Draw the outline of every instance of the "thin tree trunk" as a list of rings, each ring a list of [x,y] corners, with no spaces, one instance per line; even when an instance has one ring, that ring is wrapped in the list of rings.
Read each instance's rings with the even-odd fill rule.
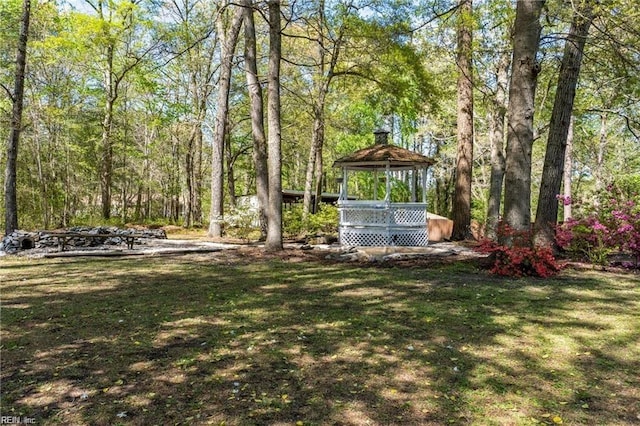
[[[35,153],[35,159],[38,179],[37,179],[40,191],[40,203],[42,211],[43,228],[48,230],[50,223],[49,207],[48,180],[43,169],[43,156],[42,147],[40,141],[40,135],[35,133],[34,138],[36,152]]]
[[[333,43],[327,64],[327,45],[328,40],[325,34],[326,20],[324,11],[325,7],[325,0],[319,0],[318,5],[318,28],[317,51],[319,63],[318,76],[318,82],[314,91],[316,98],[313,108],[313,116],[314,120],[311,146],[306,167],[303,201],[303,222],[311,211],[316,212],[321,198],[323,183],[323,159],[322,155],[325,138],[325,111],[326,99],[329,92],[341,51],[344,38],[344,25],[340,29],[336,37],[330,41]],[[312,206],[312,193],[315,193],[315,199]],[[313,183],[315,178],[316,182],[315,189]]]
[[[282,194],[281,171],[281,137],[280,72],[281,50],[281,31],[280,0],[268,0],[269,16],[269,41],[268,92],[268,164],[269,186],[269,202],[267,212],[268,226],[265,247],[267,251],[278,251],[283,249],[282,238]]]
[[[235,183],[235,179],[234,166],[235,160],[231,145],[231,138],[229,132],[225,138],[225,148],[226,166],[227,184],[227,188],[229,200],[229,207],[233,210],[236,206]]]
[[[604,182],[603,171],[608,142],[608,126],[607,115],[603,112],[600,118],[600,133],[598,143],[596,159],[596,165],[594,174],[595,182],[595,190],[596,194],[600,194],[604,187]],[[600,200],[596,197],[594,202],[597,209],[599,209],[600,205]]]
[[[195,214],[195,207],[197,195],[196,188],[196,156],[198,136],[202,132],[201,127],[201,122],[198,118],[194,124],[190,132],[185,154],[186,196],[186,202],[184,218],[184,227],[189,228],[193,225]]]
[[[237,8],[230,27],[226,32],[220,23],[219,33],[221,34],[221,59],[215,131],[212,154],[211,195],[210,223],[208,233],[209,237],[222,237],[224,193],[223,188],[223,173],[225,139],[228,129],[228,118],[229,96],[231,84],[232,61],[242,21],[243,8]]]
[[[193,208],[193,225],[201,226],[203,222],[202,202],[203,190],[203,137],[202,126],[199,122],[198,128],[198,132],[196,135],[196,154],[194,176],[194,196],[195,196]]]
[[[172,145],[171,174],[169,177],[169,195],[168,216],[174,223],[178,221],[180,208],[179,205],[179,193],[180,189],[179,178],[181,171],[179,157],[180,159],[180,143],[176,135],[171,135]]]
[[[324,124],[321,110],[324,106],[319,107],[320,101],[314,106],[314,119],[312,139],[307,163],[305,179],[305,184],[303,198],[303,222],[305,221],[311,211],[312,195],[314,176],[318,157],[318,152],[323,142],[324,131],[323,130]]]
[[[267,143],[264,126],[263,96],[262,89],[258,76],[256,53],[256,39],[252,0],[243,0],[244,9],[245,62],[247,83],[251,106],[251,118],[253,145],[253,160],[256,178],[256,191],[258,202],[258,208],[261,233],[261,239],[266,239],[267,231],[266,209],[269,201],[269,188],[267,162]]]
[[[115,88],[113,69],[114,54],[114,46],[108,45],[105,52],[107,63],[107,67],[104,72],[104,83],[105,97],[104,114],[102,124],[102,129],[101,144],[102,152],[100,177],[101,191],[102,218],[107,219],[111,218],[112,189],[113,169],[113,143],[112,139],[113,125],[113,116],[114,106],[117,96],[117,91]]]
[[[505,168],[504,146],[505,128],[505,119],[507,106],[508,71],[510,63],[510,55],[503,53],[500,59],[496,73],[497,86],[496,91],[495,98],[489,114],[489,120],[490,126],[489,135],[491,150],[491,168],[490,185],[487,214],[487,237],[492,240],[497,240],[497,230],[500,218],[500,211]]]
[[[27,55],[27,49],[31,4],[30,0],[24,0],[19,36],[19,40],[16,58],[15,80],[12,98],[13,103],[12,107],[11,126],[7,147],[7,157],[5,179],[5,235],[8,235],[18,228],[17,181],[17,162],[19,143],[22,127],[22,120],[24,93],[24,86]]]
[[[563,180],[563,192],[564,198],[563,221],[566,222],[572,217],[572,184],[573,148],[573,139],[574,135],[573,131],[574,121],[573,115],[570,121],[569,131],[567,136],[567,140],[564,163]]]
[[[534,134],[533,125],[535,92],[540,65],[536,61],[541,28],[539,20],[544,1],[536,0],[522,0],[517,2],[514,32],[514,46],[509,100],[505,179],[504,221],[514,231],[529,231],[531,222],[531,163]],[[507,238],[504,243],[512,244],[514,240]]]
[[[555,247],[555,228],[558,216],[558,198],[562,181],[567,137],[569,130],[577,84],[583,55],[583,51],[593,17],[591,9],[575,11],[568,37],[565,42],[565,48],[559,74],[554,104],[551,119],[538,202],[534,232],[534,240],[537,245]]]
[[[316,181],[314,201],[312,206],[312,210],[313,214],[317,213],[319,209],[319,205],[321,201],[322,197],[322,189],[324,184],[323,163],[323,145],[325,144],[320,144],[316,156],[316,166],[315,171]],[[323,117],[322,122],[321,138],[324,140],[324,119]]]
[[[452,215],[454,224],[452,235],[452,240],[461,240],[472,238],[471,227],[471,193],[473,161],[473,111],[472,46],[472,0],[460,0],[458,13],[457,46],[458,86],[457,117],[457,137],[458,141],[457,154],[455,191]]]

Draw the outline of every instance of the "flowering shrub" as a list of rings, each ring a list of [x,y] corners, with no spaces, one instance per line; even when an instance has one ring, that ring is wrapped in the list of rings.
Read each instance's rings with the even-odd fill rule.
[[[621,251],[630,253],[635,260],[635,268],[640,265],[640,206],[633,198],[621,201],[624,197],[616,192],[614,187],[608,187],[609,197],[603,200],[598,211],[594,212],[579,220],[571,219],[556,229],[556,240],[559,246],[575,256],[587,259],[592,263],[604,266],[608,263],[610,254]]]
[[[640,207],[630,200],[620,206],[621,209],[612,211],[612,218],[611,223],[612,229],[611,242],[621,250],[630,252],[634,256],[637,268],[640,263]]]
[[[493,264],[489,272],[497,275],[514,277],[529,276],[545,278],[555,275],[561,270],[561,265],[556,261],[552,249],[533,245],[530,231],[522,232],[515,231],[503,223],[498,227],[499,241],[510,240],[509,245],[489,240],[483,240],[478,247],[479,252],[492,254]]]
[[[590,263],[603,266],[607,263],[608,256],[611,252],[611,248],[608,243],[610,239],[610,233],[608,228],[604,225],[595,217],[590,217],[580,220],[570,219],[556,230],[556,241],[559,247],[576,257],[587,259]]]

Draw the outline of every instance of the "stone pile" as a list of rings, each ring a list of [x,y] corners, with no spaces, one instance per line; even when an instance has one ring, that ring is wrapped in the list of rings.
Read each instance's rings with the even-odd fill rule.
[[[118,245],[125,243],[123,236],[134,235],[140,238],[146,238],[167,239],[164,229],[132,229],[134,228],[123,229],[115,227],[72,227],[67,229],[54,231],[44,231],[30,232],[18,230],[4,237],[0,242],[0,253],[12,254],[20,251],[32,249],[58,248],[58,239],[54,236],[55,232],[76,233],[83,234],[106,235],[110,236],[103,238],[88,238],[80,236],[67,239],[66,244],[68,248],[108,246]]]
[[[38,238],[37,233],[17,230],[6,236],[0,241],[0,254],[5,253],[15,253],[21,250],[26,250],[35,248],[37,239]]]

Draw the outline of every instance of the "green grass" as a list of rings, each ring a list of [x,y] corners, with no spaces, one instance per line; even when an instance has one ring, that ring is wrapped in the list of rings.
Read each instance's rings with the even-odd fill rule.
[[[555,279],[498,279],[463,263],[417,267],[387,268],[322,262],[293,256],[265,259],[201,255],[123,259],[41,259],[5,258],[0,260],[2,311],[2,415],[34,418],[37,425],[167,425],[171,424],[258,425],[332,424],[349,425],[429,425],[465,424],[484,425],[574,424],[626,425],[640,422],[640,283],[637,275],[567,270]]]

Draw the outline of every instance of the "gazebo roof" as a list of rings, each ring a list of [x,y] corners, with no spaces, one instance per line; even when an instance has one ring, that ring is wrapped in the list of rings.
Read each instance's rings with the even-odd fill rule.
[[[413,151],[389,144],[381,144],[379,143],[359,150],[349,155],[336,160],[332,166],[349,169],[370,170],[389,167],[396,170],[417,167],[427,167],[433,165],[436,161],[433,159]]]

